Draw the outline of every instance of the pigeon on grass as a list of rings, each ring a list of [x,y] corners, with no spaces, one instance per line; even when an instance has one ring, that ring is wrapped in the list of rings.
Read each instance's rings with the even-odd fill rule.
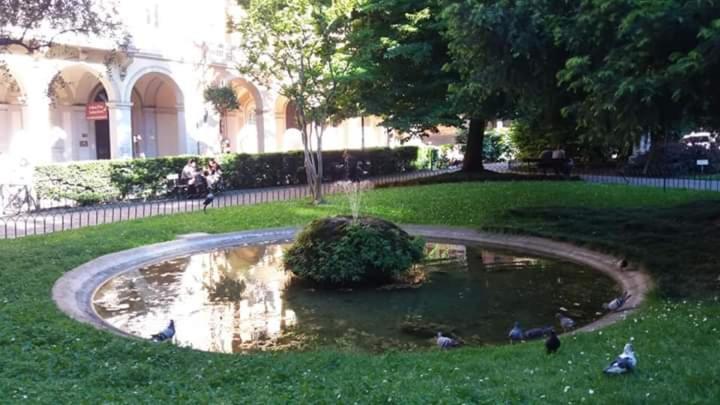
[[[459,346],[459,342],[456,340],[452,338],[448,337],[442,335],[442,332],[438,332],[436,342],[439,348],[443,349],[447,349],[457,347]]]
[[[637,360],[632,344],[628,343],[624,347],[623,353],[621,353],[609,366],[604,369],[604,373],[611,375],[624,374],[629,372],[635,369],[637,365]]]
[[[513,343],[523,340],[523,332],[518,321],[516,321],[513,327],[510,331],[508,335],[512,344]]]
[[[546,339],[545,343],[546,351],[547,349],[547,354],[556,353],[559,348],[561,344],[560,340],[558,338],[554,329],[550,329],[550,336]]]
[[[157,342],[161,342],[172,339],[175,334],[175,327],[174,320],[170,320],[169,325],[163,330],[155,334],[151,335],[152,341]]]

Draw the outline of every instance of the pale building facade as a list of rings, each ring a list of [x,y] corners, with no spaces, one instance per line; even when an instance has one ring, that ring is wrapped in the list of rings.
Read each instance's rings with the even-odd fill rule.
[[[226,16],[234,1],[218,0],[192,1],[147,0],[118,2],[118,10],[132,38],[132,46],[128,56],[110,63],[105,62],[113,46],[102,38],[63,39],[64,49],[31,56],[18,51],[0,54],[5,67],[0,77],[0,161],[22,161],[34,164],[105,159],[120,159],[191,154],[215,154],[221,151],[220,124],[211,107],[204,101],[203,92],[209,84],[229,84],[234,86],[241,108],[228,114],[223,132],[232,152],[249,153],[280,152],[302,148],[299,132],[293,128],[293,106],[275,91],[260,87],[235,72],[233,61],[236,56],[230,35],[225,32]],[[350,120],[328,130],[323,140],[324,150],[390,145],[387,130],[377,125],[378,119],[365,117]]]

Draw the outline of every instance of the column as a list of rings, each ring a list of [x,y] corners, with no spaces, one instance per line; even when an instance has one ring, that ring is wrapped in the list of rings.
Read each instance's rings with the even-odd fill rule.
[[[256,109],[256,123],[258,134],[258,153],[275,152],[278,150],[276,136],[276,124],[277,124],[275,115],[273,110],[268,109]],[[262,103],[266,103],[264,99]]]
[[[186,154],[187,150],[187,138],[186,128],[190,127],[186,121],[186,117],[183,104],[176,104],[177,128],[177,155],[181,155]]]
[[[26,123],[26,135],[19,139],[17,143],[16,155],[22,158],[27,159],[31,162],[50,162],[52,155],[52,146],[50,140],[50,105],[51,101],[47,94],[47,85],[48,81],[40,80],[27,82],[25,111]]]
[[[108,102],[109,114],[109,122],[111,154],[111,159],[128,159],[132,158],[132,103]]]

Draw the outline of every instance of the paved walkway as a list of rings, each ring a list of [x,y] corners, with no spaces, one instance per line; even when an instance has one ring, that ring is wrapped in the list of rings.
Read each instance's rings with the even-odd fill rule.
[[[37,235],[148,217],[198,211],[202,210],[203,199],[173,199],[142,202],[130,202],[80,208],[53,209],[10,216],[0,217],[0,239],[9,239],[33,235]],[[287,201],[306,198],[310,195],[306,185],[295,186],[228,191],[216,196],[209,209],[281,201]],[[375,185],[379,185],[426,177],[431,177],[457,170],[455,169],[430,171],[420,171],[394,175],[382,176],[366,179]],[[325,183],[322,187],[325,195],[340,193],[339,183]]]

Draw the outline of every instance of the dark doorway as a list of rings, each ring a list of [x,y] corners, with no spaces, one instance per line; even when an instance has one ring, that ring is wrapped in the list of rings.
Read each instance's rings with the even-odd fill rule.
[[[95,120],[95,135],[96,155],[96,159],[101,160],[111,159],[109,124],[109,120]],[[97,102],[107,102],[108,100],[107,94],[104,88],[100,87],[92,101]]]
[[[109,120],[96,120],[95,123],[95,135],[96,153],[96,157],[98,160],[111,158],[110,143],[109,124]]]

